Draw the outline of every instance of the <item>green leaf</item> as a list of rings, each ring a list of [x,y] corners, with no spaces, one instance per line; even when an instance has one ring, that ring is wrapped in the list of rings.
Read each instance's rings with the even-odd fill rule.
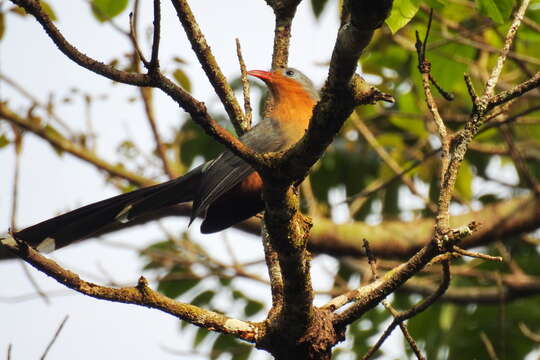
[[[190,92],[191,90],[191,83],[189,78],[185,72],[184,71],[180,69],[176,69],[172,74],[174,78],[186,91]]]
[[[201,306],[207,305],[213,298],[215,296],[215,292],[211,290],[207,290],[196,296],[191,302],[192,305]]]
[[[447,1],[448,0],[424,0],[424,2],[432,8],[437,9],[441,9],[446,5]]]
[[[5,16],[3,12],[0,12],[0,41],[3,37],[5,32]]]
[[[194,275],[188,270],[179,266],[177,266],[167,275],[160,281],[158,287],[158,291],[171,298],[175,298],[183,294],[194,287],[199,283],[200,279],[193,277]]]
[[[94,15],[97,20],[101,22],[105,22],[110,20],[122,13],[126,8],[128,4],[128,0],[91,0],[91,8]]]
[[[249,317],[254,315],[261,311],[264,307],[264,305],[260,302],[253,300],[248,300],[244,310],[245,314]]]
[[[463,84],[463,74],[468,71],[468,67],[466,64],[456,61],[456,58],[471,59],[475,56],[475,50],[471,47],[459,44],[453,44],[449,44],[438,47],[436,51],[428,52],[427,58],[432,62],[432,74],[441,87],[447,91],[453,91]],[[416,62],[414,66],[416,67]]]
[[[396,33],[400,29],[406,25],[416,14],[419,8],[420,0],[398,0],[394,1],[390,16],[386,19],[386,23],[389,27],[392,33]]]
[[[487,16],[497,23],[500,24],[504,23],[510,16],[514,2],[514,0],[475,0],[479,7],[479,11],[483,14]]]
[[[193,343],[193,346],[196,347],[202,343],[203,341],[211,332],[205,328],[201,327],[199,327],[196,332]]]
[[[446,331],[450,330],[453,323],[455,319],[457,309],[456,305],[452,304],[444,304],[442,307],[439,317],[439,324],[440,328],[444,331]]]
[[[6,146],[10,143],[9,139],[4,135],[6,134],[0,134],[0,149]]]
[[[158,287],[158,291],[171,298],[176,298],[189,290],[198,284],[199,280],[197,279],[184,279],[182,280],[164,280],[159,283]]]
[[[327,4],[327,0],[311,0],[312,9],[315,16],[318,19],[320,15],[324,9],[325,5]]]
[[[57,21],[58,19],[54,11],[49,3],[43,0],[41,0],[40,3],[41,6],[43,10],[48,16],[52,21]]]
[[[457,193],[463,197],[467,201],[471,200],[473,195],[472,184],[473,179],[474,175],[472,168],[468,161],[464,160],[459,170],[456,181],[456,187]]]

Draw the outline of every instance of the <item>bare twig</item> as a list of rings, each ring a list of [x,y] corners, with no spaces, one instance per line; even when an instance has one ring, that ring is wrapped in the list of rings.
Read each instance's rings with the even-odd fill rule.
[[[484,94],[487,97],[491,97],[494,93],[495,88],[499,79],[505,61],[512,46],[513,40],[515,36],[523,18],[529,4],[529,0],[522,0],[520,5],[518,9],[514,15],[514,20],[508,31],[505,39],[504,46],[502,50],[500,55],[498,56],[496,65],[492,70],[491,74],[486,84],[486,88]]]
[[[468,251],[457,246],[453,246],[452,250],[464,256],[468,256],[469,257],[482,259],[492,261],[502,262],[503,258],[499,256],[491,256],[486,254],[482,254],[482,253]]]
[[[4,103],[0,103],[0,118],[7,120],[16,125],[35,134],[51,144],[54,147],[71,154],[95,166],[99,169],[103,170],[113,176],[117,176],[139,185],[149,185],[154,183],[153,181],[144,177],[126,170],[119,166],[114,165],[107,162],[96,155],[91,151],[73,143],[51,127],[44,127],[40,125],[42,123],[41,119],[35,116],[31,118],[25,118],[15,113]]]
[[[142,51],[138,42],[138,38],[136,29],[135,24],[135,20],[137,17],[137,13],[131,13],[129,14],[130,24],[130,35],[135,49],[139,58],[146,68],[150,68],[150,63],[145,57]]]
[[[311,184],[311,180],[309,176],[301,183],[300,188],[302,192],[303,198],[305,201],[307,206],[307,210],[310,217],[315,218],[320,218],[322,215],[316,198]]]
[[[440,152],[442,148],[439,148],[426,153],[422,159],[414,161],[410,165],[394,176],[388,180],[375,186],[369,188],[359,193],[349,196],[343,203],[351,202],[356,199],[361,198],[368,197],[377,192],[385,188],[395,181],[399,179],[406,174],[422,164],[433,156]]]
[[[67,314],[59,326],[50,342],[49,343],[46,348],[40,359],[41,360],[45,360],[46,357],[51,348],[57,339],[58,339],[59,335],[63,328],[69,317]]]
[[[249,82],[247,78],[247,71],[242,54],[240,41],[237,37],[236,41],[236,45],[237,55],[240,67],[241,73],[241,80],[243,93],[245,117],[243,122],[241,123],[241,127],[243,132],[238,135],[241,135],[251,128],[252,120],[252,110],[250,100],[249,86]]]
[[[408,188],[411,192],[413,194],[420,198],[430,210],[434,213],[437,211],[436,205],[431,202],[429,198],[420,193],[410,178],[404,174],[402,176],[403,170],[401,167],[380,144],[371,131],[361,119],[356,112],[352,114],[351,119],[356,128],[373,149],[384,162],[396,175],[400,175],[401,180]]]
[[[363,357],[363,359],[369,359],[380,347],[392,332],[397,325],[425,310],[439,298],[444,294],[448,287],[450,282],[450,268],[448,263],[446,260],[443,264],[443,275],[441,283],[435,292],[418,304],[406,311],[397,314],[392,322],[378,340]]]
[[[159,88],[167,94],[192,116],[193,120],[218,142],[224,145],[235,154],[250,164],[256,166],[262,162],[261,157],[218,124],[208,113],[204,104],[198,101],[187,92],[160,73],[144,74],[123,71],[95,60],[82,53],[68,42],[41,7],[40,3],[34,0],[12,0],[12,2],[22,7],[38,21],[53,41],[64,54],[79,65],[89,70],[112,80],[127,84],[138,86],[150,86]],[[187,21],[194,20],[191,13],[181,13],[187,6],[185,0],[172,2],[180,13],[180,17]],[[228,88],[227,94],[232,94],[232,101],[236,101],[229,85],[224,81],[224,77],[217,76],[218,80],[222,80],[225,83],[218,82],[216,89]],[[194,46],[205,46],[203,53],[208,55],[209,49],[201,34]],[[201,33],[194,22],[190,22],[188,30],[192,31],[192,35]],[[242,112],[237,103],[238,113],[242,116]],[[211,72],[210,77],[214,78]]]
[[[405,323],[401,322],[399,325],[402,332],[406,340],[418,359],[421,360],[425,360],[425,358],[422,354],[416,342],[412,337]],[[363,243],[366,253],[372,274],[373,278],[378,281],[376,260],[371,251],[369,246],[369,242],[364,238]],[[390,302],[385,299],[382,302],[383,306],[395,317],[399,315],[399,312],[392,306]]]
[[[495,349],[492,343],[489,339],[485,332],[482,331],[480,334],[480,337],[488,354],[490,359],[493,360],[497,360],[499,359],[495,351]]]
[[[518,325],[518,326],[520,330],[523,334],[525,336],[536,343],[540,343],[540,334],[534,333],[525,323],[521,322]]]
[[[160,38],[161,24],[160,26],[161,20],[161,4],[160,0],[154,0],[154,17],[153,22],[154,26],[152,48],[149,72],[159,71],[159,52]]]
[[[174,178],[179,174],[176,174],[171,165],[169,159],[167,155],[167,148],[161,137],[160,133],[157,127],[157,122],[154,110],[153,94],[153,90],[148,87],[142,87],[138,90],[140,91],[147,119],[150,125],[153,136],[155,141],[157,153],[163,165],[163,169],[170,179]]]
[[[70,135],[74,134],[73,130],[68,126],[66,122],[61,119],[55,112],[53,107],[43,103],[21,85],[14,80],[4,74],[0,74],[0,79],[8,84],[33,103],[33,104],[46,111],[47,115],[51,117],[55,121]]]
[[[238,103],[233,91],[222,72],[213,55],[203,33],[201,31],[189,5],[186,0],[174,0],[172,3],[176,10],[177,15],[182,25],[196,55],[212,85],[216,93],[220,99],[233,125],[238,133],[242,134],[242,128],[240,124],[244,121],[244,115]]]
[[[10,223],[12,231],[16,231],[17,227],[16,226],[17,209],[19,189],[20,169],[21,155],[23,147],[22,148],[23,136],[23,132],[21,128],[14,126],[12,126],[13,133],[14,137],[14,154],[15,156],[13,178],[12,190],[11,215]]]
[[[272,246],[270,239],[263,222],[262,227],[262,237],[265,255],[265,259],[267,266],[269,276],[270,280],[272,299],[272,308],[277,312],[283,303],[283,280],[280,267],[278,258],[278,254]]]
[[[536,195],[536,196],[540,197],[540,186],[537,180],[531,172],[524,160],[524,158],[520,151],[517,147],[513,139],[512,132],[510,126],[506,125],[502,125],[499,129],[499,131],[502,135],[508,147],[509,153],[514,163],[514,165],[521,179],[525,182],[526,186],[530,188]]]

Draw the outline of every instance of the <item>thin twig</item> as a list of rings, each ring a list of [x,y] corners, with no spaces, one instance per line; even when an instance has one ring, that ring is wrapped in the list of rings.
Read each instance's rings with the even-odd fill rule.
[[[392,322],[378,340],[363,357],[362,359],[369,359],[380,347],[392,332],[397,325],[423,311],[432,304],[440,297],[444,294],[448,287],[450,282],[450,270],[448,261],[443,261],[443,277],[441,283],[435,292],[418,304],[406,311],[397,314]]]
[[[65,324],[69,317],[69,315],[66,315],[65,317],[58,328],[53,337],[46,348],[40,359],[41,360],[45,360],[46,357],[51,348],[57,339]]]
[[[379,142],[375,136],[367,126],[361,119],[356,112],[350,118],[355,126],[356,128],[377,154],[392,171],[397,175],[402,174],[403,170],[400,166],[384,148]],[[419,192],[410,178],[404,174],[400,176],[401,181],[407,186],[411,193],[422,199],[427,208],[429,208],[434,214],[437,210],[436,205],[431,202],[431,200]]]
[[[421,360],[425,360],[425,358],[422,354],[416,342],[412,337],[405,323],[400,321],[399,325],[402,332],[406,340],[418,359]],[[379,280],[378,279],[376,260],[373,254],[370,249],[368,240],[364,238],[363,244],[371,271],[372,275],[375,280]],[[385,299],[382,302],[383,306],[389,311],[391,315],[395,317],[399,315],[399,313],[390,303],[390,302]]]
[[[452,250],[464,256],[468,256],[469,257],[482,259],[492,261],[502,262],[503,258],[499,256],[493,256],[476,252],[474,252],[468,251],[457,246],[453,246]]]
[[[45,304],[50,305],[51,301],[47,294],[42,290],[38,283],[35,279],[30,271],[28,266],[29,265],[22,261],[20,263],[23,271],[26,277],[39,296],[43,301]]]
[[[170,179],[175,178],[177,175],[173,169],[168,156],[167,155],[167,147],[165,143],[164,143],[157,126],[157,122],[154,110],[153,93],[153,89],[148,87],[140,87],[139,90],[142,98],[146,116],[152,132],[154,139],[158,156],[162,163],[163,169]]]
[[[519,322],[518,326],[520,330],[523,334],[525,336],[531,340],[537,343],[540,343],[540,334],[535,333],[531,330],[529,328],[525,323],[521,322]]]
[[[485,347],[490,359],[493,360],[497,360],[499,359],[495,351],[495,349],[492,343],[489,339],[484,331],[480,332],[480,337]]]
[[[302,194],[307,206],[307,210],[310,217],[315,218],[320,218],[322,215],[316,198],[311,184],[311,179],[308,175],[301,184],[300,187]]]
[[[247,76],[247,71],[243,57],[241,49],[240,40],[236,37],[236,47],[237,55],[239,62],[241,73],[241,80],[243,93],[245,117],[241,123],[241,127],[244,133],[251,128],[252,120],[252,110],[250,100],[250,91],[249,82]],[[243,134],[238,135],[244,135]]]
[[[0,73],[0,79],[8,84],[29,100],[35,105],[44,110],[48,116],[49,116],[61,126],[70,136],[74,134],[73,130],[69,126],[66,122],[61,119],[56,113],[52,105],[45,104],[38,99],[21,85],[14,80],[4,74]]]
[[[222,72],[203,34],[187,1],[185,0],[176,0],[171,2],[175,8],[178,17],[192,46],[192,48],[212,85],[216,93],[220,99],[235,129],[238,133],[242,133],[240,124],[244,121],[244,115],[231,87]]]
[[[132,39],[132,44],[133,42],[134,46],[139,58],[146,68],[150,68],[150,63],[145,57],[139,45],[137,38],[137,34],[135,26],[135,20],[136,16],[133,12],[129,14],[130,26],[130,35]]]
[[[502,125],[499,129],[499,131],[502,135],[508,147],[509,154],[513,161],[516,169],[520,177],[525,183],[527,187],[536,194],[536,196],[540,197],[540,186],[537,179],[533,175],[525,162],[524,158],[520,151],[517,147],[513,139],[511,129],[509,125]]]
[[[12,231],[16,231],[17,227],[16,226],[17,208],[18,202],[19,187],[20,171],[21,155],[22,151],[23,133],[22,129],[13,125],[12,127],[14,138],[14,153],[15,157],[12,190],[11,217],[10,221],[11,229]]]
[[[155,71],[159,71],[159,52],[160,38],[161,24],[160,26],[161,20],[161,5],[160,0],[154,0],[154,18],[153,22],[154,26],[152,47],[151,58],[149,66],[150,66],[149,71],[151,72]]]
[[[109,163],[96,155],[91,151],[80,146],[74,143],[49,127],[44,127],[40,125],[42,122],[40,118],[34,115],[30,118],[23,117],[15,113],[4,103],[0,103],[0,118],[7,120],[16,125],[35,134],[43,139],[53,146],[61,150],[71,154],[95,166],[99,169],[105,171],[112,176],[116,176],[127,180],[138,185],[149,185],[154,183],[153,181],[140,175],[124,169],[114,164]]]
[[[8,344],[7,353],[7,360],[11,360],[12,344],[10,343]]]
[[[283,303],[283,280],[282,276],[277,252],[273,249],[266,227],[263,221],[262,226],[262,237],[266,263],[270,280],[272,299],[272,309],[278,309]]]
[[[520,276],[524,276],[526,274],[524,270],[512,259],[512,255],[511,254],[506,247],[501,241],[496,241],[495,246],[500,254],[503,260],[508,267],[512,273]]]
[[[491,97],[494,93],[495,88],[499,79],[505,61],[511,49],[513,42],[515,36],[523,18],[529,4],[529,0],[522,0],[522,1],[516,13],[515,13],[513,22],[508,31],[505,39],[504,46],[500,54],[497,59],[497,62],[491,73],[491,74],[486,84],[486,88],[484,94],[485,97]]]
[[[385,188],[395,181],[399,179],[403,176],[417,167],[441,151],[441,148],[437,148],[425,154],[423,158],[415,161],[408,166],[399,173],[394,176],[388,180],[373,187],[368,189],[352,195],[346,198],[342,203],[349,203],[356,199],[368,197],[377,192]]]

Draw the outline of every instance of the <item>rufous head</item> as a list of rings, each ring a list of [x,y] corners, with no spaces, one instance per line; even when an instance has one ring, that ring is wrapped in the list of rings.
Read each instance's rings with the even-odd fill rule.
[[[248,75],[256,77],[264,81],[270,90],[273,96],[278,99],[291,93],[297,93],[300,91],[305,92],[305,95],[308,96],[316,102],[320,99],[318,93],[310,79],[300,71],[296,69],[288,67],[288,68],[283,67],[271,71],[255,70],[247,71]]]

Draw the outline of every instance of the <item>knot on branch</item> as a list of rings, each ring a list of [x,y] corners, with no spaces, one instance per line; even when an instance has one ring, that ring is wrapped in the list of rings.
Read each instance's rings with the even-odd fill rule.
[[[472,221],[467,225],[457,228],[449,230],[448,232],[441,237],[438,237],[437,244],[438,248],[441,253],[452,251],[454,247],[466,237],[471,235],[479,228],[480,224],[476,221]]]
[[[429,61],[425,60],[423,60],[423,61],[419,63],[418,68],[420,73],[423,74],[429,74],[431,71],[431,64]]]
[[[314,308],[313,313],[312,320],[304,335],[299,339],[298,343],[309,347],[308,354],[312,356],[307,358],[322,359],[321,355],[329,355],[333,346],[343,339],[343,334],[337,334],[333,324],[333,313],[325,310]]]
[[[137,289],[141,294],[143,298],[148,298],[151,294],[151,290],[148,285],[148,281],[144,276],[140,276],[136,287]]]
[[[362,105],[370,104],[374,104],[379,101],[383,101],[391,103],[395,103],[395,98],[390,94],[385,93],[381,91],[375,87],[369,84],[359,75],[355,74],[351,80],[351,84],[353,96],[353,101],[355,106]]]

